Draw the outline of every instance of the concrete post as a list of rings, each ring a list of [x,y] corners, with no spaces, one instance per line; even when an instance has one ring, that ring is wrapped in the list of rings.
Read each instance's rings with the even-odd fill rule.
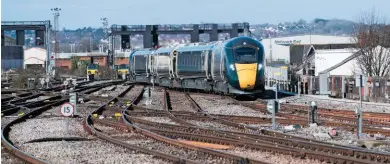
[[[4,46],[4,37],[5,39],[4,34],[4,30],[1,30],[1,46]]]
[[[200,25],[196,24],[194,25],[193,26],[193,30],[191,34],[191,41],[192,43],[199,42],[199,26]]]
[[[218,24],[212,24],[212,31],[210,35],[210,41],[218,41]]]
[[[238,23],[233,23],[232,26],[232,28],[230,32],[230,38],[238,37]]]
[[[25,44],[25,31],[23,30],[16,30],[16,45],[19,45],[24,46]]]
[[[152,48],[152,25],[146,25],[146,27],[145,31],[143,35],[143,42],[144,48]]]

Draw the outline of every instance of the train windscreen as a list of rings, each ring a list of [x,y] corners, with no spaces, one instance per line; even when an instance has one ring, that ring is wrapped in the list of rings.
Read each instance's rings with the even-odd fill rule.
[[[257,63],[257,50],[249,47],[243,47],[232,50],[234,51],[235,64],[236,63],[242,64]]]
[[[88,69],[98,69],[98,65],[96,64],[92,64],[88,66]]]

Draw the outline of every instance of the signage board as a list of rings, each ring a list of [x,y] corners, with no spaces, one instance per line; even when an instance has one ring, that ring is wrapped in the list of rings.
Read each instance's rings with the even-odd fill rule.
[[[74,106],[72,104],[68,103],[64,103],[61,107],[60,110],[61,114],[66,117],[72,116],[74,112]]]

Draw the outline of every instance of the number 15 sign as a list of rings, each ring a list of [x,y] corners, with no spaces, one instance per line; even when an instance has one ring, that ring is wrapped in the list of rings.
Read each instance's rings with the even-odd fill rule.
[[[64,103],[61,107],[60,110],[62,115],[66,117],[72,116],[74,112],[74,106],[72,104],[68,103]]]

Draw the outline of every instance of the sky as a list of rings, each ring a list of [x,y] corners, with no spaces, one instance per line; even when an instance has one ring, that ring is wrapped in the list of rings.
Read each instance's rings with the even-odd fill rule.
[[[248,22],[251,24],[270,23],[275,24],[280,22],[304,20],[310,21],[316,18],[332,19],[335,18],[339,19],[356,20],[359,13],[369,11],[373,9],[377,10],[383,17],[390,17],[390,0],[1,0],[1,21],[32,21],[49,20],[53,21],[53,15],[50,9],[57,7],[61,8],[59,20],[60,28],[75,29],[81,27],[101,27],[102,25],[100,18],[107,17],[109,24],[124,24],[128,25],[147,24],[186,24],[206,22],[211,23],[223,23]]]

